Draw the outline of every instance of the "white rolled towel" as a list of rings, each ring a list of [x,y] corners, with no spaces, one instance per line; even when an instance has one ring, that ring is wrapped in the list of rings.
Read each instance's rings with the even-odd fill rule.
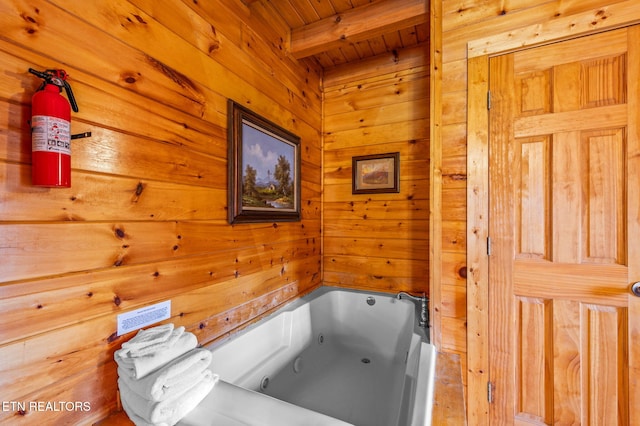
[[[130,418],[138,426],[146,426],[149,424],[157,426],[173,426],[197,406],[211,391],[218,380],[218,375],[213,374],[204,376],[201,380],[194,384],[183,393],[172,397],[163,401],[155,402],[147,400],[131,390],[120,377],[118,382],[122,404]]]
[[[138,334],[128,341],[123,343],[121,348],[128,357],[137,357],[149,355],[160,351],[167,350],[174,346],[186,329],[182,326],[175,329],[173,324],[167,324],[144,330],[139,330]]]
[[[136,379],[140,379],[171,361],[197,347],[198,343],[196,336],[192,333],[185,331],[171,348],[159,351],[152,354],[138,357],[131,357],[126,349],[117,350],[114,354],[114,358],[119,367],[119,371],[131,378]]]
[[[184,354],[144,377],[142,379],[136,380],[125,374],[119,367],[118,372],[120,377],[132,391],[143,397],[152,401],[162,401],[184,392],[195,383],[201,380],[207,375],[212,375],[211,371],[206,368],[210,365],[212,358],[212,353],[208,350],[201,348],[196,348]]]

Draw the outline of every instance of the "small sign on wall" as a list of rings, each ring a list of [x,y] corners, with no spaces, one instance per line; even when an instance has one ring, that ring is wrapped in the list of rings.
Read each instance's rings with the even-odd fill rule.
[[[117,318],[117,335],[119,336],[155,323],[167,319],[171,317],[171,301],[169,300],[118,315]]]

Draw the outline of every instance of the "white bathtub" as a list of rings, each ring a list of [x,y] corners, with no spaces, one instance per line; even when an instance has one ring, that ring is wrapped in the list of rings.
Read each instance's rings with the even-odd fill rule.
[[[310,294],[286,305],[268,317],[226,340],[212,345],[213,359],[211,368],[221,379],[204,401],[179,424],[186,426],[222,425],[281,426],[344,425],[367,426],[426,426],[431,424],[436,351],[428,342],[425,331],[417,326],[415,305],[410,301],[397,299],[389,294],[363,292],[327,287],[323,287]]]

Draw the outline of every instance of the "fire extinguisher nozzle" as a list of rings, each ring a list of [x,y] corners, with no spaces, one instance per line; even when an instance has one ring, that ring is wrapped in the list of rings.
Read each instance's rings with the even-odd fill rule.
[[[46,73],[38,71],[30,67],[28,71],[33,74],[40,78],[45,79],[47,79],[48,75]]]
[[[79,110],[78,106],[72,91],[71,87],[68,82],[64,81],[64,85],[66,93],[70,103],[71,107],[74,112],[78,112]]]

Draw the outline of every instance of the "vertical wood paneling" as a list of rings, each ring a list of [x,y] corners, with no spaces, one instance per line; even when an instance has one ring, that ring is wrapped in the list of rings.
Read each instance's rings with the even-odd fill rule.
[[[554,377],[560,378],[554,382],[554,392],[556,399],[562,396],[562,404],[554,405],[554,421],[563,424],[578,424],[582,423],[581,412],[581,400],[580,396],[582,376],[583,361],[580,356],[581,337],[580,332],[580,316],[579,303],[566,300],[554,301],[553,312],[553,322],[557,324],[554,345]]]
[[[582,317],[582,342],[586,347],[583,351],[584,357],[582,379],[583,393],[591,398],[583,398],[582,411],[582,424],[591,424],[605,420],[614,424],[624,425],[628,424],[628,409],[626,401],[629,401],[625,366],[628,356],[626,348],[627,326],[627,310],[600,306],[583,304],[580,313]],[[606,383],[602,383],[601,377],[610,378]],[[618,330],[612,334],[611,330]]]
[[[520,140],[520,155],[518,168],[520,172],[520,191],[518,195],[519,202],[517,206],[517,225],[516,232],[519,237],[519,249],[517,254],[533,257],[548,259],[548,241],[549,222],[547,217],[549,210],[548,201],[549,195],[548,171],[546,166],[549,146],[548,138],[542,138],[529,141]]]
[[[551,91],[551,87],[549,83],[551,76],[551,71],[547,69],[520,76],[517,80],[520,87],[517,92],[518,100],[520,107],[520,116],[540,114],[545,113],[550,111],[552,106],[551,99],[552,95]]]
[[[582,107],[594,107],[606,105],[626,103],[626,54],[621,56],[611,57],[590,61],[582,64],[582,72],[585,77],[585,83],[582,90],[583,98]]]
[[[586,180],[583,184],[586,189],[584,196],[586,214],[583,232],[584,238],[582,258],[588,262],[595,262],[625,264],[625,237],[623,200],[626,192],[626,185],[624,180],[626,159],[625,129],[612,129],[603,131],[590,131],[582,133],[582,152],[584,175]],[[604,173],[605,170],[614,171],[610,174]]]
[[[577,262],[581,254],[582,241],[578,228],[570,225],[578,218],[583,218],[583,209],[581,191],[581,177],[575,170],[580,170],[580,148],[578,144],[579,139],[574,132],[564,132],[555,136],[552,153],[556,165],[552,172],[552,190],[556,197],[565,201],[562,205],[552,204],[552,222],[554,226],[553,239],[553,261],[558,262]]]
[[[549,116],[565,117],[574,111],[563,111],[526,117],[532,121],[537,118],[539,135],[552,134],[553,143],[569,143],[572,148],[577,148],[577,166],[571,171],[579,185],[576,194],[584,208],[583,217],[562,223],[574,227],[583,248],[601,254],[603,258],[585,259],[578,246],[552,247],[552,253],[564,249],[570,251],[565,258],[574,259],[574,263],[542,262],[528,258],[512,259],[514,232],[511,215],[517,212],[518,197],[527,192],[527,187],[515,187],[529,182],[518,178],[524,168],[516,164],[516,170],[510,168],[523,149],[517,136],[519,109],[512,93],[521,90],[512,70],[511,60],[524,59],[529,63],[535,63],[528,55],[545,58],[555,57],[560,65],[568,59],[558,54],[544,54],[556,49],[561,52],[575,49],[574,40],[514,54],[501,55],[491,59],[491,89],[495,102],[490,114],[491,185],[490,202],[490,228],[495,250],[490,256],[490,322],[502,331],[490,332],[489,339],[492,348],[490,374],[495,378],[496,398],[491,411],[491,420],[511,422],[513,416],[550,423],[550,407],[562,405],[566,397],[560,393],[551,397],[552,390],[561,388],[560,382],[568,378],[562,373],[554,377],[550,368],[548,380],[534,380],[539,375],[535,366],[552,362],[541,355],[546,347],[553,347],[555,335],[563,332],[551,321],[544,325],[531,319],[535,314],[530,307],[512,306],[513,300],[548,300],[549,305],[566,299],[576,302],[571,306],[581,311],[563,317],[559,327],[571,326],[579,331],[581,370],[579,393],[581,424],[607,422],[612,416],[607,412],[627,405],[628,400],[627,327],[626,305],[628,280],[626,265],[618,265],[611,257],[620,221],[624,224],[620,229],[626,229],[626,215],[617,216],[616,211],[625,210],[626,187],[637,184],[632,180],[627,181],[626,148],[622,129],[611,123],[626,122],[630,111],[624,108],[618,110],[622,116],[601,123],[599,117],[604,110],[614,110],[608,102],[599,107],[579,109],[581,113],[591,116],[559,127],[560,121],[548,120]],[[593,297],[592,289],[597,288],[594,272],[597,268],[606,277],[605,287],[610,289],[613,297]],[[552,193],[549,198],[563,216],[562,205],[573,206],[573,201]],[[539,156],[549,170],[559,167],[564,158]],[[542,411],[535,402],[523,412],[522,395],[529,401],[544,400],[549,408]],[[545,339],[536,344],[542,351],[532,350],[531,339],[546,328]],[[534,278],[535,271],[544,271],[552,285],[540,287],[540,277]],[[580,67],[571,67],[579,87],[590,85],[590,81],[581,82]],[[513,395],[509,378],[522,376],[521,369],[526,372],[527,380],[516,381]],[[615,424],[629,424],[628,414],[614,419]],[[509,326],[512,316],[525,323],[517,328]],[[617,37],[626,40],[628,29],[616,30]],[[593,45],[599,45],[600,35],[589,36]],[[624,258],[627,242],[620,247],[620,255]],[[603,79],[615,87],[618,79]],[[593,49],[584,52],[584,59],[594,54]],[[623,188],[624,196],[617,196],[617,188]],[[575,324],[564,322],[569,318],[576,320]],[[516,354],[503,358],[503,352]],[[608,97],[609,90],[599,90]],[[504,173],[517,177],[503,178]],[[569,133],[576,143],[565,137]],[[520,280],[523,273],[531,277]],[[512,349],[502,347],[504,341]],[[570,390],[572,382],[565,385]]]
[[[639,179],[640,171],[640,82],[636,79],[631,79],[628,83],[628,106],[632,112],[628,126],[628,171],[630,179]],[[628,356],[629,374],[628,393],[629,407],[640,407],[640,352],[637,345],[632,344]],[[627,199],[628,225],[628,235],[640,235],[640,186],[633,185],[628,188]],[[637,260],[640,254],[640,247],[636,244],[631,244],[627,253],[628,257],[629,277],[633,277],[634,281],[640,274],[640,264]],[[640,299],[628,292],[628,310],[627,315],[632,318],[640,318]],[[640,342],[640,321],[629,321],[627,338],[629,342]],[[629,75],[640,75],[640,64],[636,61],[630,61],[628,68]],[[639,57],[640,53],[638,43],[629,43],[628,53],[630,57]],[[640,35],[640,27],[635,26],[629,30],[629,40],[637,39]],[[629,415],[629,424],[640,423],[640,416],[636,410]]]
[[[324,82],[324,184],[323,235],[324,281],[328,284],[392,292],[403,291],[428,294],[429,178],[428,174],[429,158],[428,120],[429,116],[429,75],[425,47],[400,52],[399,61],[384,63],[379,59],[328,70]],[[352,156],[386,153],[400,152],[400,193],[376,194],[352,194]]]
[[[112,353],[131,335],[116,337],[116,315],[163,300],[172,300],[171,322],[187,327],[205,344],[248,323],[286,301],[321,284],[321,73],[317,64],[289,59],[274,40],[284,39],[285,33],[251,15],[241,1],[221,0],[214,2],[122,0],[89,2],[1,0],[0,23],[3,27],[0,54],[5,76],[0,83],[0,297],[3,325],[0,335],[0,401],[88,401],[91,409],[81,412],[2,410],[0,421],[15,424],[90,424],[116,410],[116,371]],[[226,222],[227,163],[226,98],[232,98],[302,137],[302,222],[231,225]],[[30,183],[30,130],[27,123],[32,94],[40,84],[27,69],[65,68],[81,110],[72,117],[72,133],[91,131],[92,137],[73,141],[71,189],[34,188]]]
[[[467,230],[467,246],[458,249],[465,257],[467,271],[467,319],[468,329],[466,339],[467,348],[472,357],[467,356],[468,416],[470,424],[484,424],[489,413],[488,398],[479,397],[486,392],[489,385],[488,367],[489,351],[489,344],[483,337],[483,331],[488,330],[488,294],[484,286],[488,278],[487,240],[488,236],[488,204],[483,200],[489,190],[488,133],[489,120],[486,108],[486,96],[489,86],[489,65],[487,61],[476,59],[469,61],[469,90],[472,95],[468,107],[470,121],[469,125],[467,167],[468,188],[467,193],[467,217],[463,224]],[[444,275],[442,281],[447,279]]]
[[[481,257],[486,250],[481,218],[484,213],[481,204],[472,205],[483,188],[472,175],[478,167],[478,160],[485,154],[482,149],[482,138],[476,134],[487,127],[478,119],[486,114],[486,92],[476,94],[476,101],[469,103],[466,82],[473,80],[476,88],[483,75],[473,75],[484,68],[473,66],[473,57],[484,54],[507,51],[555,39],[561,39],[599,29],[612,28],[637,20],[640,10],[636,2],[617,0],[593,0],[574,2],[527,0],[505,3],[497,0],[469,2],[437,0],[432,6],[431,29],[442,29],[432,40],[431,55],[437,62],[432,65],[442,73],[440,80],[446,82],[432,92],[433,126],[437,130],[431,144],[441,156],[432,158],[432,180],[441,175],[461,172],[445,160],[455,155],[469,156],[469,195],[467,208],[472,222],[461,222],[468,230],[466,244],[458,247],[459,254],[464,254],[469,249],[468,308],[469,379],[468,417],[470,424],[488,424],[486,397],[487,378],[482,372],[486,371],[486,324],[480,320],[485,313],[487,283],[481,279],[486,272]],[[432,286],[443,285],[456,279],[454,270],[432,265]],[[442,208],[437,212],[443,219],[460,207],[456,204],[451,206],[443,196]],[[439,222],[431,222],[431,237],[438,235],[438,230],[457,227]],[[470,140],[468,153],[459,153],[457,141],[461,138]],[[560,415],[555,422],[563,423],[580,422],[579,418]],[[557,101],[577,103],[580,97],[553,100],[557,109],[562,104]],[[608,56],[616,51],[618,43],[608,43]],[[554,240],[564,240],[557,235],[564,228],[554,227]],[[552,78],[560,79],[566,86],[572,83],[557,73]],[[467,118],[454,113],[462,108],[468,111]],[[463,136],[445,129],[463,128]],[[480,126],[472,126],[466,134],[467,119],[470,125],[480,122]],[[580,206],[576,205],[577,213],[566,217],[580,217]],[[550,154],[555,155],[557,149],[554,145]],[[446,243],[446,236],[442,235],[442,244]],[[576,52],[564,52],[568,57]],[[578,241],[567,235],[568,241]],[[441,243],[432,242],[432,248]],[[536,58],[542,64],[544,58]]]
[[[552,325],[551,317],[552,313],[551,302],[547,300],[528,298],[516,298],[516,325],[520,330],[522,341],[516,363],[516,377],[519,394],[516,400],[516,419],[532,421],[542,424],[553,424],[553,395],[547,394],[546,389],[552,389],[550,369],[553,363],[553,357],[551,341]]]

